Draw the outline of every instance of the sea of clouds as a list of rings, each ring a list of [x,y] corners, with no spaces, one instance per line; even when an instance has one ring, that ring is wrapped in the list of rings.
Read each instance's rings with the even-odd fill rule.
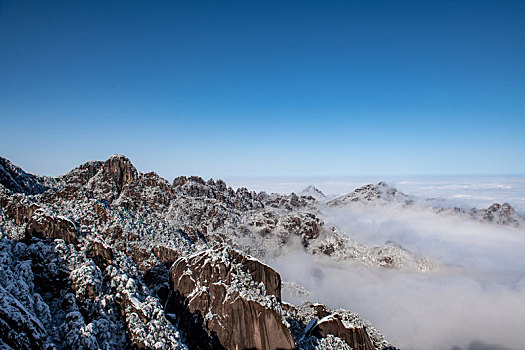
[[[436,263],[436,268],[429,272],[364,267],[346,262],[338,262],[306,254],[299,245],[284,257],[271,263],[281,275],[283,280],[297,283],[310,291],[310,295],[283,294],[286,300],[297,303],[307,300],[323,302],[333,307],[350,309],[371,322],[396,346],[402,349],[487,350],[522,349],[525,344],[525,229],[484,223],[457,216],[435,214],[418,206],[408,207],[379,205],[375,206],[353,206],[345,208],[332,208],[322,207],[320,215],[327,225],[335,225],[352,238],[371,246],[393,241],[416,254],[425,256]],[[465,178],[393,179],[386,181],[406,193],[424,198],[430,197],[441,198],[444,204],[483,208],[495,202],[510,202],[521,214],[525,208],[525,179],[517,177],[481,178]],[[313,184],[327,194],[333,196],[349,192],[358,186],[380,180],[363,181],[363,179],[327,180],[314,183],[309,179],[296,181],[251,182],[252,189],[283,193],[298,192],[308,185]]]

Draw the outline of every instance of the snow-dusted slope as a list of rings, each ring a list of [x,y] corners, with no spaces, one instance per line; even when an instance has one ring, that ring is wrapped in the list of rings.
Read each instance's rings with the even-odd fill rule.
[[[307,187],[300,192],[299,193],[300,196],[310,196],[314,198],[319,201],[321,201],[325,200],[326,197],[325,194],[314,186],[312,185],[311,185]]]
[[[377,185],[369,184],[356,189],[353,191],[347,194],[327,202],[327,206],[339,206],[346,205],[358,202],[359,203],[392,203],[409,204],[413,202],[412,198],[383,182],[379,182]]]

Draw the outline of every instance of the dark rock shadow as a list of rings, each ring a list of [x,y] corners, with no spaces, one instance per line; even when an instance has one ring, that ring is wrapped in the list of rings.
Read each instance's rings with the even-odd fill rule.
[[[164,311],[168,320],[180,331],[189,349],[209,350],[214,349],[225,349],[221,344],[215,332],[211,332],[207,329],[205,320],[200,311],[190,312],[188,305],[188,299],[183,296],[178,292],[172,291],[169,281],[169,269],[172,263],[166,263],[154,267],[146,271],[143,276],[144,282],[155,296],[159,298],[161,305],[164,305]]]
[[[50,239],[29,238],[22,241],[29,247],[36,245],[34,249],[27,249],[25,255],[19,256],[19,260],[31,260],[31,268],[34,278],[34,292],[40,295],[49,308],[51,319],[43,325],[47,332],[47,342],[53,343],[55,349],[65,349],[69,347],[67,340],[69,334],[80,334],[77,328],[90,323],[94,320],[100,318],[99,310],[91,299],[87,297],[82,300],[78,299],[72,287],[71,272],[66,262],[54,251],[55,243]],[[124,325],[124,321],[116,309],[114,321]],[[131,342],[126,333],[126,348],[132,348]],[[37,249],[41,246],[43,248],[48,247],[51,249]],[[125,327],[121,330],[125,333]]]
[[[189,349],[208,350],[216,349],[225,350],[225,349],[221,344],[215,332],[211,332],[207,329],[205,320],[201,312],[197,310],[193,313],[189,310],[188,303],[188,299],[180,294],[177,290],[176,292],[171,291],[165,304],[165,312],[171,322],[176,325],[179,330],[182,334]]]

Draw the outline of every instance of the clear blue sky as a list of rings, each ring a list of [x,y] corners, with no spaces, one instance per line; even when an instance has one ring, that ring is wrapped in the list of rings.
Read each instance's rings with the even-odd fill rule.
[[[169,179],[181,174],[197,174],[205,177],[433,174],[525,174],[525,1],[96,1],[0,1],[0,154],[30,171],[56,176],[89,159],[104,159],[115,152],[127,155],[141,171],[155,170]]]

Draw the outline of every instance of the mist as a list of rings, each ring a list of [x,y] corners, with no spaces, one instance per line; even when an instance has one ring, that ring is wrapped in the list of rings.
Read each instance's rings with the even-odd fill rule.
[[[522,331],[525,321],[525,229],[482,223],[460,216],[436,214],[422,207],[381,206],[355,206],[333,209],[322,206],[320,215],[326,225],[335,226],[354,239],[371,246],[393,241],[414,253],[431,259],[437,266],[430,272],[365,267],[351,262],[335,262],[328,258],[309,255],[297,245],[291,245],[289,254],[272,263],[283,280],[298,283],[311,293],[305,297],[282,292],[284,299],[295,304],[307,300],[325,303],[333,307],[349,309],[370,321],[397,347],[404,349],[521,349],[525,341],[525,335]]]

